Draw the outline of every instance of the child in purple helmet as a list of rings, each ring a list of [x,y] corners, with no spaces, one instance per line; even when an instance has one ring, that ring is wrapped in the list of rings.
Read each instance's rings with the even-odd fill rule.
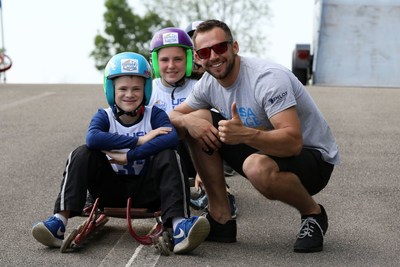
[[[184,30],[177,28],[172,27],[165,28],[155,33],[151,41],[150,48],[150,52],[152,63],[156,78],[153,81],[153,90],[149,105],[154,105],[162,109],[168,113],[173,110],[176,106],[183,102],[190,93],[197,80],[191,78],[194,63],[193,60],[193,46],[189,35]],[[197,177],[196,181],[200,180],[193,165],[189,151],[185,142],[180,142],[178,149],[185,172],[190,177]],[[202,190],[201,198],[191,199],[191,204],[196,208],[204,209],[207,205],[207,197]],[[228,192],[227,195],[231,205],[232,217],[236,219],[236,208],[234,196]]]

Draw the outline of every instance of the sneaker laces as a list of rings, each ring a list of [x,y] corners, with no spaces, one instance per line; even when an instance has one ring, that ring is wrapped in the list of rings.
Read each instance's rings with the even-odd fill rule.
[[[311,237],[315,230],[315,225],[319,228],[322,234],[323,234],[323,231],[321,227],[317,221],[314,217],[308,217],[304,219],[302,219],[302,220],[299,232],[297,236],[297,238],[300,238]]]

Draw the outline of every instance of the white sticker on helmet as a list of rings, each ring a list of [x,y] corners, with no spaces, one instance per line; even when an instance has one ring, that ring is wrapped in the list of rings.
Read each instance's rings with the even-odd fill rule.
[[[179,44],[179,42],[178,33],[176,32],[172,32],[168,33],[164,33],[163,36],[163,43],[164,45],[173,44]]]
[[[139,72],[138,61],[137,59],[121,59],[121,73],[137,73]]]

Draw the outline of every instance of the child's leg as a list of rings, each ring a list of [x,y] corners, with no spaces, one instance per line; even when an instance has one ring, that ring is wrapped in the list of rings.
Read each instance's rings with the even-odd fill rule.
[[[146,180],[154,180],[158,188],[162,214],[162,218],[163,222],[167,227],[171,227],[171,218],[178,217],[186,218],[190,216],[189,205],[189,185],[187,177],[183,174],[178,153],[174,150],[164,150],[151,158],[146,176]]]
[[[112,178],[112,175],[115,175],[104,153],[100,151],[88,149],[86,145],[82,145],[73,151],[69,156],[63,175],[64,177],[62,181],[60,191],[55,204],[54,213],[58,213],[62,211],[70,211],[69,217],[72,217],[81,214],[85,203],[88,188],[94,198],[98,197],[105,187],[104,185],[106,181]]]
[[[89,184],[97,184],[97,187],[93,185],[93,192],[103,190],[102,181],[109,174],[102,169],[109,167],[112,170],[104,154],[99,151],[90,150],[84,145],[74,150],[69,156],[67,161],[59,194],[56,201],[54,211],[54,215],[50,217],[45,221],[37,223],[32,227],[32,234],[36,240],[45,245],[51,247],[60,247],[64,238],[65,228],[68,218],[74,216],[81,214],[86,198],[86,194]]]

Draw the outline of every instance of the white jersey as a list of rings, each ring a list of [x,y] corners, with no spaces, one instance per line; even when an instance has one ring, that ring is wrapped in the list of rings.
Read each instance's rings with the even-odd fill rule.
[[[206,72],[196,84],[191,94],[187,98],[185,102],[193,109],[215,108],[227,119],[232,118],[231,109],[232,102],[236,102],[237,111],[244,125],[248,127],[266,130],[274,129],[269,119],[276,114],[295,105],[301,123],[303,142],[304,147],[319,150],[325,161],[334,164],[338,164],[340,160],[337,145],[334,137],[329,127],[322,114],[305,88],[289,70],[280,65],[264,60],[239,57],[240,61],[240,72],[235,82],[229,87],[224,87],[218,83],[216,79]]]
[[[110,123],[110,127],[109,132],[112,133],[116,133],[120,135],[133,136],[139,137],[144,135],[152,130],[151,122],[151,115],[152,111],[151,107],[145,107],[144,117],[140,122],[129,127],[123,125],[116,120],[113,112],[111,108],[105,109]],[[130,175],[139,175],[143,168],[146,160],[135,160],[132,165],[127,165],[111,164],[114,171],[119,174]],[[122,149],[117,151],[126,153],[130,149]]]
[[[153,80],[153,88],[151,97],[148,106],[153,106],[154,105],[168,113],[185,100],[192,90],[194,85],[198,81],[193,79],[185,79],[185,82],[183,86],[176,87],[175,91],[173,87],[168,87],[162,84],[161,78],[157,78]],[[173,96],[172,94],[173,91]]]

